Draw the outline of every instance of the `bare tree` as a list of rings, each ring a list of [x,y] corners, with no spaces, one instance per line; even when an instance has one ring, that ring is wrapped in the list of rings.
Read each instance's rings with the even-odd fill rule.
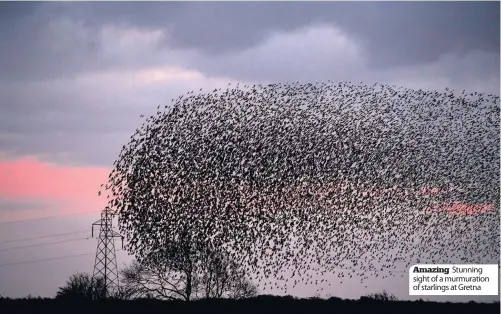
[[[134,261],[132,264],[121,271],[122,279],[122,283],[124,289],[131,298],[142,298],[150,295],[156,298],[171,300],[182,300],[189,301],[192,296],[192,289],[188,283],[189,277],[193,277],[191,273],[181,271],[165,270],[160,266]]]
[[[162,255],[164,259],[171,258],[170,262],[160,261],[158,256],[154,256],[151,260],[135,261],[127,267],[121,270],[123,290],[129,298],[142,298],[148,295],[157,298],[171,300],[182,300],[187,301],[200,298],[239,298],[255,296],[258,289],[246,278],[244,272],[238,266],[236,262],[232,261],[220,252],[218,253],[205,251],[205,253],[195,252],[186,247],[180,247],[174,248],[173,246]],[[195,260],[201,262],[195,264]]]
[[[149,294],[156,298],[172,300],[180,300],[189,301],[193,296],[199,283],[196,274],[196,252],[189,238],[189,234],[187,231],[182,233],[178,239],[168,241],[166,245],[160,250],[148,254],[147,257],[139,261],[135,261],[128,267],[121,271],[124,287],[132,297],[143,297]]]
[[[234,298],[236,299],[257,296],[257,287],[245,276],[245,272],[239,266],[236,261],[232,260],[226,255],[219,252],[212,252],[212,254],[207,254],[206,264],[202,274],[201,279],[203,297],[208,298]]]
[[[233,299],[238,299],[256,297],[258,294],[258,289],[256,285],[252,283],[252,281],[247,278],[242,276],[242,277],[235,278],[235,280],[233,283],[232,289],[229,297]]]

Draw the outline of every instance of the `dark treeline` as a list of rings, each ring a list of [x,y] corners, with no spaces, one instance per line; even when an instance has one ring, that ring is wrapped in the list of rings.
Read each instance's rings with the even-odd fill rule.
[[[3,313],[9,313],[29,311],[29,313],[47,311],[51,313],[71,310],[86,311],[90,313],[116,313],[138,311],[153,313],[172,311],[172,313],[209,313],[214,312],[223,313],[280,313],[295,312],[304,313],[308,312],[313,313],[327,312],[346,313],[363,313],[367,312],[386,313],[478,313],[499,313],[500,306],[499,302],[493,303],[447,303],[423,301],[398,301],[378,300],[368,297],[363,297],[358,300],[351,300],[332,298],[326,300],[317,298],[303,299],[298,299],[291,297],[284,297],[263,295],[257,297],[237,300],[227,299],[205,299],[188,302],[176,301],[146,300],[147,299],[128,301],[118,300],[84,301],[77,302],[52,299],[33,298],[29,299],[0,299],[0,308]]]

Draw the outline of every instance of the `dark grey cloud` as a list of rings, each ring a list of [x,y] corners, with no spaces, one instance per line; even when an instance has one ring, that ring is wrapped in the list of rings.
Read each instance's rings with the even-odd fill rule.
[[[0,3],[0,78],[6,80],[26,80],[41,79],[49,77],[73,74],[94,63],[99,49],[95,30],[83,31],[79,29],[80,33],[71,32],[78,26],[74,21],[57,19],[60,15],[56,14],[57,5],[39,3],[35,4],[27,3],[10,3]]]
[[[141,114],[148,116],[156,112],[158,105],[165,106],[173,98],[190,90],[198,89],[202,86],[210,90],[222,84],[217,81],[213,82],[203,78],[175,78],[175,70],[171,81],[149,82],[143,80],[147,79],[148,73],[123,72],[109,73],[99,72],[92,75],[72,79],[25,83],[0,83],[0,148],[0,152],[9,157],[32,155],[44,161],[75,165],[87,165],[110,166],[129,137],[143,121]]]
[[[343,80],[390,83],[415,88],[439,89],[446,86],[499,93],[499,51],[490,44],[500,41],[491,35],[499,31],[499,26],[492,27],[492,20],[479,20],[499,3],[344,3],[340,2],[324,3],[194,3],[188,2],[170,3],[15,3],[5,2],[0,4],[0,151],[11,156],[33,155],[64,163],[110,165],[127,138],[140,123],[139,114],[153,112],[156,106],[168,104],[169,100],[188,90],[220,84],[224,78],[252,82]],[[128,82],[128,75],[144,68],[160,68],[166,66],[179,66],[199,72],[206,76],[194,81],[168,81],[157,84],[138,84],[137,77]],[[138,30],[140,35],[123,34],[122,30]],[[380,60],[381,56],[392,56],[386,64]]]
[[[122,3],[18,3],[0,2],[0,151],[15,155],[31,154],[49,156],[59,161],[74,158],[73,162],[110,164],[124,140],[140,123],[138,116],[188,90],[187,82],[178,83],[166,82],[153,86],[140,86],[117,80],[117,76],[128,77],[123,71],[177,65],[200,72],[206,76],[189,87],[208,86],[211,76],[253,82],[345,80],[388,83],[418,88],[439,89],[446,86],[499,93],[499,3],[431,3],[419,2],[397,3],[354,3],[334,2],[324,3],[288,2],[199,3],[185,2],[153,3],[126,2]],[[124,47],[121,42],[121,29],[148,32],[163,31],[159,41],[133,38]],[[107,73],[115,73],[111,79]]]
[[[254,46],[274,31],[291,31],[315,22],[328,22],[359,38],[367,43],[367,49],[376,55],[375,59],[387,65],[434,61],[443,54],[452,51],[468,52],[475,49],[484,50],[488,52],[499,52],[499,2],[399,2],[357,2],[353,3],[341,2],[321,2],[317,3],[301,2],[285,3],[281,2],[261,3],[257,2],[229,3],[220,2],[208,3],[125,3],[118,8],[112,3],[89,3],[84,9],[78,10],[78,17],[85,20],[87,14],[92,14],[93,23],[116,22],[149,28],[168,28],[172,34],[172,44],[179,47],[200,49],[205,51],[218,53],[248,48]]]
[[[1,72],[12,79],[17,78],[71,75],[76,72],[122,65],[116,59],[103,57],[100,51],[102,44],[99,38],[99,30],[105,25],[116,25],[146,29],[159,29],[165,31],[165,47],[193,50],[209,56],[228,55],[255,47],[276,32],[291,32],[303,27],[319,23],[325,23],[337,27],[351,36],[362,46],[370,67],[380,68],[431,63],[450,53],[462,55],[478,50],[488,53],[499,54],[499,2],[350,2],[292,2],[202,3],[198,2],[156,3],[125,2],[120,3],[45,3],[33,5],[24,3],[0,3],[0,30]],[[78,33],[70,32],[78,29]]]
[[[499,54],[477,51],[473,51],[464,55],[459,55],[450,53],[442,55],[438,60],[421,65],[407,65],[395,66],[385,69],[375,69],[371,67],[356,44],[348,37],[341,33],[336,33],[334,29],[319,25],[308,30],[278,35],[273,37],[262,45],[237,53],[229,55],[208,56],[200,55],[196,58],[191,58],[179,61],[185,68],[195,68],[205,73],[247,80],[277,82],[300,80],[304,81],[339,80],[373,82],[375,81],[406,86],[412,88],[440,89],[446,86],[452,88],[477,90],[499,94],[499,71],[500,63]]]

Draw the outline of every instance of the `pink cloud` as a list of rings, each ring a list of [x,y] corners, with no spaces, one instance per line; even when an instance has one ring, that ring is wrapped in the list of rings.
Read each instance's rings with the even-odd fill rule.
[[[110,170],[106,168],[94,167],[75,167],[58,165],[50,163],[42,162],[32,157],[24,157],[18,159],[0,161],[0,198],[23,201],[28,200],[60,204],[64,204],[65,211],[100,210],[106,205],[107,201],[105,197],[99,197],[97,194],[102,183],[106,183]]]
[[[106,197],[98,196],[100,185],[107,182],[110,169],[102,167],[80,167],[64,166],[40,161],[33,157],[25,157],[17,159],[0,161],[0,198],[22,203],[27,201],[45,203],[59,204],[54,208],[60,208],[65,212],[95,211],[103,209],[107,203]],[[454,203],[435,206],[431,210],[446,211],[452,214],[471,214],[487,212],[494,209],[492,204],[469,204]],[[424,188],[414,192],[419,195],[435,195],[441,192],[438,188]],[[393,189],[377,189],[363,193],[373,196],[382,193],[389,192]],[[338,192],[345,190],[347,186],[342,185],[337,187]],[[26,208],[27,212],[34,212]]]

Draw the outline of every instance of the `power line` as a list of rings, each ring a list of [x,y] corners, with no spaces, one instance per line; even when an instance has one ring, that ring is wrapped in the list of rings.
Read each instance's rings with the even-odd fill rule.
[[[90,255],[94,255],[96,253],[92,252],[91,253],[87,253],[75,255],[70,255],[59,257],[43,259],[26,261],[16,262],[12,263],[0,264],[0,267],[7,266],[23,264],[30,263],[42,262],[47,261],[63,259],[79,257]]]
[[[36,218],[17,220],[2,222],[0,222],[0,225],[8,224],[13,223],[17,223],[29,221],[35,221],[40,220],[57,218],[65,216],[81,215],[84,214],[101,212],[98,210],[94,211],[89,211],[74,213],[64,214],[49,216]]]
[[[87,238],[82,238],[65,240],[53,242],[37,244],[33,245],[22,246],[18,247],[3,249],[0,250],[0,252],[10,251],[15,250],[29,248],[35,247],[44,246],[62,243],[78,241],[91,239],[89,238],[91,237],[85,237]]]
[[[65,233],[53,234],[42,236],[34,237],[22,238],[10,240],[2,241],[1,240],[0,245],[5,243],[9,243],[23,241],[33,240],[47,238],[56,237],[66,235],[78,234],[81,233],[87,232],[90,230],[83,230],[79,231]]]
[[[64,240],[52,242],[36,244],[23,246],[10,248],[2,249],[0,249],[0,252],[16,250],[21,249],[50,245],[62,243],[78,241],[83,240],[88,240],[92,238],[93,237],[84,237],[86,238],[81,238]]]

